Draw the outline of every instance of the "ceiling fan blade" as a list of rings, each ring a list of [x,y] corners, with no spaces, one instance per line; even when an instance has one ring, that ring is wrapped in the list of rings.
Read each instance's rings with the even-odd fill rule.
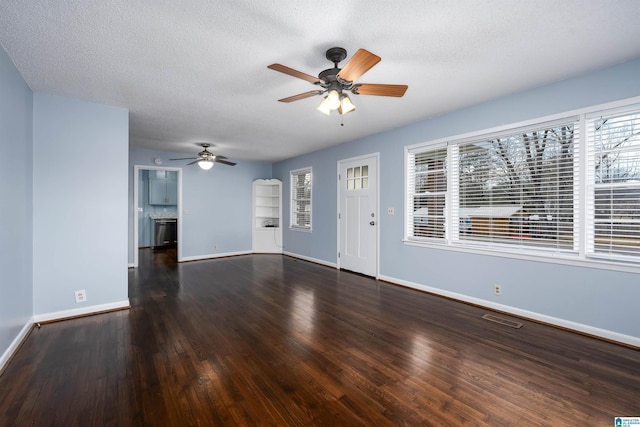
[[[197,163],[201,160],[203,160],[199,158],[187,164],[188,165],[196,164]]]
[[[237,163],[225,160],[222,160],[217,157],[214,160],[214,162],[220,163],[232,166],[235,166],[236,164]]]
[[[402,97],[405,93],[408,87],[407,85],[374,84],[358,84],[353,86],[352,91],[353,93],[363,95],[385,96],[398,97]]]
[[[270,64],[267,68],[284,73],[291,76],[305,80],[315,84],[323,82],[318,78],[313,76],[296,70],[286,66],[279,64]]]
[[[324,91],[318,90],[314,90],[316,91],[311,91],[292,96],[277,100],[280,102],[284,102],[286,103],[295,101],[307,98],[313,96],[321,94]]]
[[[192,160],[197,158],[190,157],[188,158],[177,158],[167,159],[170,160],[174,161],[177,160]]]
[[[340,71],[337,76],[346,81],[352,82],[356,80],[380,61],[380,57],[364,49],[359,49],[355,54]]]

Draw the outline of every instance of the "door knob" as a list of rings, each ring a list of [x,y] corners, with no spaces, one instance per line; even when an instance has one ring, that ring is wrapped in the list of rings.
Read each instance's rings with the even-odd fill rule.
[[[375,226],[375,222],[374,221],[370,221],[370,223],[369,224],[373,226],[374,224]]]

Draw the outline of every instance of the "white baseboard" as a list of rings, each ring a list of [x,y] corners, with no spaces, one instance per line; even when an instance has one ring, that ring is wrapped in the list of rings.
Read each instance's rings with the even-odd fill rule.
[[[1,374],[6,365],[17,350],[20,346],[23,341],[29,333],[32,328],[34,321],[32,316],[26,323],[0,358],[0,372]]]
[[[494,303],[494,302],[447,291],[429,286],[381,275],[379,279],[392,283],[427,292],[495,310],[524,318],[541,322],[608,340],[626,344],[640,348],[640,338],[619,333],[550,316],[501,304]]]
[[[84,307],[76,309],[34,315],[33,320],[34,323],[51,321],[99,313],[101,312],[110,311],[127,308],[131,308],[128,298],[127,300],[104,304]]]
[[[289,256],[307,261],[323,265],[334,268],[337,268],[337,263],[328,262],[323,260],[306,256],[295,253],[284,251],[283,254]]]
[[[250,254],[253,252],[251,251],[239,251],[235,252],[219,253],[202,255],[187,257],[181,257],[177,262],[184,262],[202,260],[218,258],[234,256]]]

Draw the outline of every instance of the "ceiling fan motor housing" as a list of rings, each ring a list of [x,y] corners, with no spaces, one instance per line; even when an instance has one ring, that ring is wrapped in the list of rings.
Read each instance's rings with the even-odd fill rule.
[[[329,61],[333,62],[336,68],[337,68],[337,64],[345,59],[347,55],[347,51],[343,48],[339,47],[335,47],[328,49],[326,52],[326,57]]]
[[[317,77],[322,80],[326,83],[321,85],[328,91],[335,90],[339,92],[343,90],[351,90],[353,82],[347,81],[340,78],[338,74],[342,69],[338,67],[338,63],[344,60],[347,55],[346,49],[339,47],[334,47],[326,50],[326,58],[334,63],[334,68],[323,70]]]
[[[330,83],[336,81],[337,81],[337,76],[338,72],[342,69],[338,68],[330,68],[332,69],[327,69],[319,73],[318,78],[325,81],[326,83]]]
[[[206,159],[210,157],[213,157],[213,154],[206,149],[211,145],[207,143],[201,143],[203,144],[199,144],[205,149],[197,154],[204,159]]]

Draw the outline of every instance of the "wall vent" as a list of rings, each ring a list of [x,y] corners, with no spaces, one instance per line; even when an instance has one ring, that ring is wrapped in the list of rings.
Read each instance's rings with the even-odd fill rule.
[[[522,327],[523,325],[522,323],[503,318],[490,314],[486,314],[482,316],[483,319],[500,324],[506,326],[517,329]]]

